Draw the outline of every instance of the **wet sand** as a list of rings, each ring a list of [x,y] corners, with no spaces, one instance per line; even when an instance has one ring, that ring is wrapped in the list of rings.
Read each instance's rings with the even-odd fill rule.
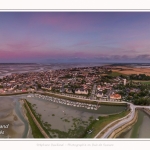
[[[82,121],[86,121],[88,122],[89,117],[93,116],[93,118],[98,118],[96,117],[101,116],[99,114],[87,112],[85,110],[87,109],[82,110],[82,111],[70,106],[70,107],[68,106],[55,103],[46,101],[45,100],[41,100],[38,98],[28,98],[27,100],[32,104],[37,104],[34,107],[37,113],[41,115],[41,118],[43,122],[49,122],[47,123],[51,124],[51,128],[56,129],[63,131],[68,132],[69,129],[73,129],[73,120],[74,118],[79,119]],[[81,122],[78,123],[78,124],[79,125]],[[65,121],[66,120],[68,121]]]
[[[41,119],[43,123],[50,124],[50,128],[53,129],[61,131],[67,132],[70,130],[74,130],[76,126],[77,127],[81,126],[85,128],[89,125],[91,120],[90,118],[92,118],[92,120],[95,120],[97,117],[110,114],[111,113],[118,113],[124,110],[125,108],[126,107],[108,106],[102,106],[97,110],[91,110],[84,108],[76,107],[62,104],[53,102],[37,97],[26,97],[26,98],[32,105],[37,114],[41,115]]]
[[[68,63],[70,64],[66,63],[62,64],[61,62],[61,64],[55,63],[57,64],[51,63],[53,64],[38,64],[32,63],[34,64],[0,64],[0,78],[2,78],[7,75],[11,75],[13,73],[19,73],[34,72],[54,70],[63,69],[71,68],[76,67],[84,67],[101,66],[105,65],[107,64],[97,63],[91,63],[93,64],[86,63],[80,64],[82,63]]]
[[[20,103],[22,106],[22,113],[24,117],[28,122],[29,126],[28,135],[27,133],[27,138],[34,138],[32,134],[32,130],[30,124],[26,115],[27,112],[23,105],[24,105],[24,102],[22,101],[20,101]]]
[[[8,96],[9,97],[0,96],[0,125],[3,124],[9,124],[9,128],[5,130],[5,135],[0,134],[0,138],[8,138],[8,136],[12,138],[24,138],[22,137],[29,138],[33,138],[31,128],[28,124],[28,120],[26,116],[26,111],[23,107],[23,102],[19,101],[22,97],[26,99],[33,104],[37,104],[34,107],[34,108],[38,114],[41,114],[41,118],[43,122],[49,124],[51,128],[51,129],[55,129],[61,131],[68,132],[69,130],[73,130],[81,126],[83,127],[87,127],[90,122],[89,118],[93,116],[93,120],[97,118],[98,116],[105,115],[112,113],[112,114],[115,113],[123,111],[125,107],[111,106],[104,106],[100,107],[97,111],[88,109],[70,106],[65,105],[52,102],[42,99],[33,97],[31,98],[27,97],[27,93],[26,95]],[[21,113],[22,115],[19,114]]]
[[[10,99],[12,98],[6,97],[0,97],[0,124],[1,126],[6,125],[8,125],[8,128],[0,128],[0,131],[4,131],[4,134],[1,133],[0,136],[0,138],[21,138],[25,127],[23,122],[21,120],[17,115],[14,108],[15,108],[15,104],[14,100]]]

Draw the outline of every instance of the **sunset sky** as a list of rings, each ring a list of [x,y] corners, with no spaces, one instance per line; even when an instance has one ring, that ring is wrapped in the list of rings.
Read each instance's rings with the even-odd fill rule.
[[[13,62],[47,62],[45,63],[54,62],[122,62],[150,62],[150,12],[0,12],[0,63]]]

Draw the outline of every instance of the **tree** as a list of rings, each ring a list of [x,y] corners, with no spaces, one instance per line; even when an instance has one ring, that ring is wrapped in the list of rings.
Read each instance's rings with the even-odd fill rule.
[[[40,90],[41,88],[41,84],[38,83],[37,85]]]

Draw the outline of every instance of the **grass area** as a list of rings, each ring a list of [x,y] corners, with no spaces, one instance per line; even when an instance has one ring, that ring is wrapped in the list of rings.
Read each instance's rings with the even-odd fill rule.
[[[93,122],[93,117],[91,116],[88,121],[84,121],[78,118],[71,118],[73,119],[72,122],[73,120],[72,126],[73,128],[68,130],[67,132],[56,129],[52,129],[50,124],[47,122],[43,122],[41,118],[41,115],[36,113],[36,112],[33,107],[35,107],[35,104],[32,104],[27,101],[27,103],[30,108],[30,109],[35,117],[36,117],[37,120],[48,135],[50,135],[51,138],[57,138],[55,137],[60,138],[82,138],[85,133],[87,126]],[[29,113],[29,111],[27,115],[30,121],[29,120],[32,130],[33,136],[36,138],[43,138],[43,136],[41,136],[41,134],[39,130],[34,122],[31,117]],[[66,118],[61,118],[64,123],[70,123],[71,121]],[[51,115],[55,117],[55,114],[53,114]]]
[[[38,122],[46,133],[51,137],[51,134],[50,136],[49,132],[45,126],[43,125],[44,123],[41,119],[41,114],[37,114],[35,110],[33,108],[34,103],[33,105],[26,100],[27,104],[29,107],[31,111],[35,117]]]
[[[105,126],[112,122],[125,116],[130,112],[128,111],[124,111],[118,114],[112,115],[111,115],[104,117],[99,117],[99,120],[95,120],[91,123],[87,129],[87,131],[91,129],[93,129],[93,132],[90,134],[89,134],[86,132],[84,136],[84,138],[92,138],[98,134]]]
[[[140,82],[142,84],[150,84],[150,80],[131,80],[134,82]]]
[[[44,137],[34,122],[28,111],[28,110],[25,104],[24,105],[24,106],[26,110],[26,115],[28,118],[28,120],[32,130],[32,134],[34,138],[44,138]]]
[[[100,105],[105,105],[109,106],[107,105],[112,106],[127,106],[127,103],[117,103],[105,102],[99,102]]]
[[[27,94],[29,92],[23,92],[19,93],[10,93],[0,94],[0,96],[5,96],[16,95]]]
[[[61,131],[57,129],[53,129],[51,128],[51,124],[50,124],[47,122],[43,122],[41,118],[41,115],[36,113],[36,112],[33,107],[35,105],[33,104],[32,104],[27,101],[26,101],[29,107],[33,114],[44,130],[51,138],[57,138],[55,137],[62,138],[77,138],[82,137],[83,134],[86,129],[82,124],[83,122],[77,119],[78,120],[74,120],[73,125],[74,129],[69,129],[69,131],[67,132]],[[36,125],[33,121],[32,118],[30,118],[32,120],[30,120],[32,124],[31,125],[33,131],[32,132],[34,133],[34,137],[39,138],[37,137],[42,138],[39,134],[41,134],[38,132],[40,132]],[[67,123],[71,122],[67,119],[62,120]],[[52,114],[53,117],[55,117],[55,114]],[[30,115],[30,114],[27,115],[30,117],[31,117]],[[78,122],[80,121],[81,123]]]
[[[123,117],[122,113],[115,115],[111,115],[107,117],[99,117],[99,121],[96,120],[91,116],[88,121],[84,121],[78,118],[72,118],[73,123],[72,124],[72,129],[69,129],[67,132],[58,130],[59,129],[52,129],[50,124],[47,122],[43,122],[41,118],[41,115],[36,112],[34,108],[37,105],[33,104],[32,104],[27,101],[28,105],[33,113],[37,120],[48,135],[50,135],[51,138],[85,138],[90,138],[94,137],[93,133],[97,134],[106,124],[110,123],[110,122],[119,118]],[[71,123],[69,119],[68,121],[68,118],[59,118],[66,123]],[[87,132],[90,128],[91,129],[94,128],[94,130],[92,134],[88,135]],[[32,125],[35,128],[31,129],[36,133],[35,127]],[[55,117],[55,114],[52,114],[53,117]],[[37,138],[36,134],[35,135]],[[31,121],[33,121],[32,119]]]
[[[109,76],[116,77],[122,75],[126,75],[124,74],[119,72],[115,72],[113,71],[112,73],[108,74]]]

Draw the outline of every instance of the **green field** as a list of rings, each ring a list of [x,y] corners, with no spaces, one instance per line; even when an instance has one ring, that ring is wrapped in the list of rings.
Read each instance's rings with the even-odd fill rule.
[[[25,107],[28,113],[27,116],[29,120],[30,125],[32,129],[32,131],[33,137],[37,138],[41,138],[41,133],[37,126],[36,125],[33,120],[31,116],[30,115],[30,114],[27,109],[25,105]],[[26,100],[27,104],[29,107],[32,113],[36,119],[43,129],[47,134],[48,135],[51,137],[51,134],[50,136],[48,129],[47,131],[47,127],[46,129],[44,125],[43,126],[43,121],[41,119],[41,115],[36,113],[37,112],[33,109],[34,103],[33,105]],[[42,136],[44,137],[43,134]],[[36,126],[36,128],[34,127]]]
[[[150,84],[150,80],[145,81],[147,80],[131,80],[134,82],[140,82],[142,84]]]
[[[24,106],[26,110],[26,115],[28,118],[28,120],[32,130],[32,134],[34,138],[44,138],[44,137],[40,131],[37,126],[34,122],[32,118],[29,113],[27,108],[25,104]]]
[[[29,92],[21,92],[19,93],[6,93],[2,94],[1,92],[0,96],[7,96],[16,95],[27,94]]]
[[[113,72],[107,75],[110,75],[108,76],[116,77],[122,75],[126,75],[118,72]]]

